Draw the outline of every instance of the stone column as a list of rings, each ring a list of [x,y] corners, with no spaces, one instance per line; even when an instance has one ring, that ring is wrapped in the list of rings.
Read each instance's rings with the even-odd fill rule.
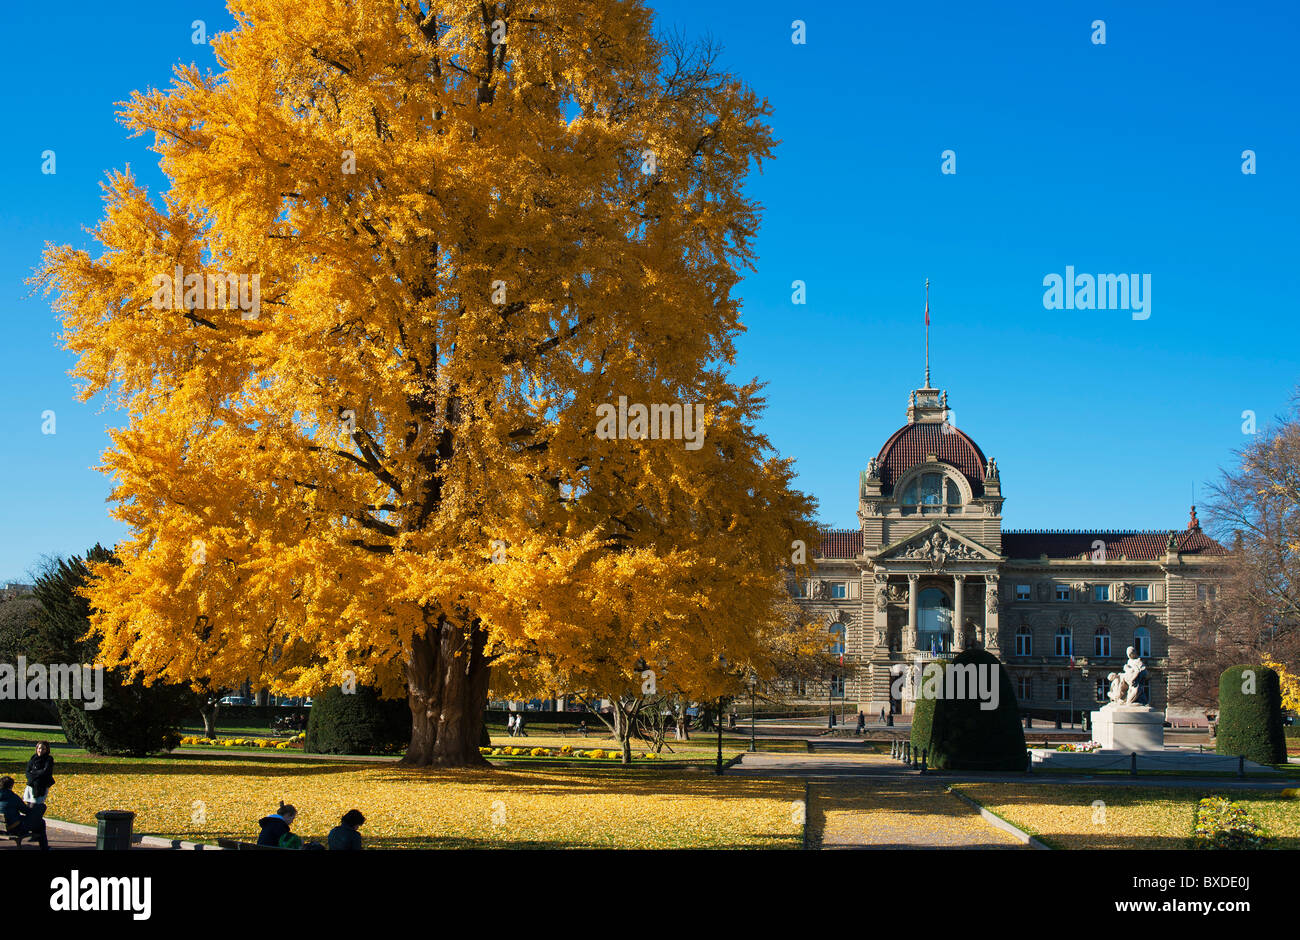
[[[904,644],[904,652],[909,652],[917,649],[918,607],[918,590],[919,574],[911,573],[907,575],[909,583],[908,612],[908,620],[907,633]]]
[[[999,580],[997,574],[985,574],[986,583],[985,638],[985,645],[986,649],[1000,656],[1000,649],[998,600]]]
[[[963,600],[965,575],[959,573],[954,575],[953,633],[953,639],[952,648],[954,652],[960,652],[964,647],[963,622],[964,618],[963,611]]]

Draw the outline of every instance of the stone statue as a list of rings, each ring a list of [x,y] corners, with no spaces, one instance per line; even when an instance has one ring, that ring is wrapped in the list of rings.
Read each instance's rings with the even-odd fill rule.
[[[1123,681],[1121,676],[1117,673],[1111,672],[1106,677],[1110,684],[1110,689],[1108,695],[1109,701],[1114,704],[1119,704],[1123,696],[1121,686]]]
[[[1136,654],[1135,648],[1131,646],[1126,649],[1127,659],[1122,677],[1127,688],[1124,704],[1149,705],[1149,680],[1144,662]]]
[[[888,589],[883,585],[877,588],[876,603],[876,609],[880,611],[887,611],[888,603]]]
[[[867,479],[879,479],[879,472],[878,457],[872,457],[869,461],[867,469]]]
[[[1118,586],[1118,599],[1120,603],[1127,604],[1132,602],[1133,596],[1133,589],[1131,584],[1127,583],[1120,583]]]
[[[985,476],[988,481],[997,481],[999,478],[999,473],[996,462],[996,459],[992,458],[987,462]]]

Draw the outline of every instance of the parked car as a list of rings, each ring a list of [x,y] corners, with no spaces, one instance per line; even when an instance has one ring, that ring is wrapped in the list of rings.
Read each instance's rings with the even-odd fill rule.
[[[253,701],[251,698],[239,696],[231,695],[220,698],[219,705],[252,705]]]

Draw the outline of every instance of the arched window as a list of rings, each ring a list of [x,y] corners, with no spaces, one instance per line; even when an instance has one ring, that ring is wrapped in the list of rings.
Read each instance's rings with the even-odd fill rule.
[[[1134,646],[1138,657],[1145,659],[1151,657],[1151,635],[1149,630],[1143,626],[1138,626],[1134,633]]]
[[[837,622],[830,625],[829,629],[832,637],[831,651],[832,655],[842,656],[845,652],[846,629],[847,625],[841,622]]]
[[[1015,650],[1017,656],[1028,656],[1032,655],[1033,642],[1032,632],[1030,628],[1027,624],[1022,624],[1017,630],[1015,636]]]
[[[958,483],[944,474],[936,472],[927,472],[913,478],[905,488],[901,502],[906,507],[920,507],[923,512],[941,512],[944,506],[957,507],[962,506],[962,492]]]
[[[1111,639],[1109,630],[1104,626],[1099,626],[1094,635],[1094,654],[1099,657],[1109,657],[1111,654]]]
[[[951,649],[952,613],[949,600],[942,590],[935,588],[928,588],[921,591],[918,598],[917,648],[922,651],[942,652]]]
[[[1055,655],[1063,657],[1072,655],[1072,630],[1068,625],[1062,624],[1055,633]]]

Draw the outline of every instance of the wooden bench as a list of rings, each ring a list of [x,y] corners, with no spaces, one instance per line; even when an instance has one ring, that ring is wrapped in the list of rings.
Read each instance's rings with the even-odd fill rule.
[[[219,838],[217,841],[220,848],[226,850],[245,850],[295,851],[277,846],[268,846],[236,840],[224,838]]]

